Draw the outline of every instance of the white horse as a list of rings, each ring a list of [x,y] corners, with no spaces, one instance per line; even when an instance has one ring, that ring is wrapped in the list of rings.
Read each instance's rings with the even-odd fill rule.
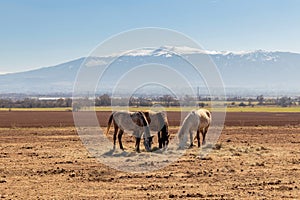
[[[166,148],[169,142],[169,136],[168,129],[169,125],[168,124],[168,120],[165,112],[146,111],[143,111],[144,115],[145,115],[147,120],[149,124],[150,131],[152,131],[157,132],[158,138],[159,148]],[[152,137],[151,138],[152,140]]]
[[[184,120],[181,128],[178,134],[179,142],[179,147],[182,148],[185,146],[187,139],[186,139],[188,132],[190,136],[190,147],[194,146],[193,145],[193,132],[197,130],[197,134],[196,137],[198,141],[198,147],[200,147],[200,131],[202,135],[202,145],[206,144],[205,143],[205,137],[212,120],[211,115],[211,114],[208,110],[204,109],[198,109],[200,110],[195,110],[189,113]]]
[[[133,134],[136,139],[136,142],[135,149],[138,153],[140,151],[139,147],[141,138],[144,131],[144,145],[147,151],[150,151],[150,131],[148,122],[146,119],[145,115],[141,112],[118,111],[117,111],[111,114],[109,118],[106,134],[108,134],[112,121],[114,124],[114,134],[113,136],[114,144],[113,148],[115,149],[117,134],[118,132],[118,138],[120,149],[124,150],[121,139],[123,134],[125,130],[128,131],[133,131]]]

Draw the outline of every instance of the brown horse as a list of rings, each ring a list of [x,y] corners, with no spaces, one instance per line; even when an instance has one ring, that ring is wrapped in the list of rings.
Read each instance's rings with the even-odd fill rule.
[[[163,112],[145,111],[143,111],[144,115],[145,115],[148,122],[149,123],[150,131],[154,131],[157,132],[158,138],[159,148],[167,147],[167,146],[169,142],[168,125],[169,127],[168,122],[166,114]],[[152,142],[151,140],[150,142]]]
[[[200,132],[202,135],[202,145],[206,144],[205,143],[205,137],[209,127],[211,123],[211,114],[208,110],[204,109],[198,109],[200,110],[195,110],[189,113],[184,120],[181,128],[178,135],[180,143],[179,144],[179,148],[183,148],[186,143],[186,133],[189,133],[190,137],[190,147],[194,146],[193,145],[193,132],[197,130],[197,134],[196,137],[198,141],[198,147],[200,147]]]
[[[133,135],[134,135],[136,139],[135,150],[140,153],[140,141],[143,133],[144,131],[144,145],[147,151],[151,150],[149,125],[144,114],[141,112],[118,111],[117,111],[111,114],[109,118],[106,135],[107,134],[108,134],[112,121],[114,124],[114,134],[113,136],[114,144],[113,148],[115,149],[117,135],[118,133],[118,138],[120,149],[124,150],[121,139],[123,134],[125,130],[128,131],[133,131]]]

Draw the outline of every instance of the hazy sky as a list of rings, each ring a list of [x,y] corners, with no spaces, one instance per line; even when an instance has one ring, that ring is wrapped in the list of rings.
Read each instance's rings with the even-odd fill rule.
[[[300,52],[300,0],[294,0],[185,0],[153,0],[149,1],[135,0],[108,0],[102,1],[88,0],[0,0],[0,73],[21,71],[58,64],[70,60],[88,55],[98,44],[107,38],[120,32],[135,28],[148,27],[159,27],[173,29],[190,36],[206,49],[211,50],[227,50],[231,51],[264,49],[263,50]]]

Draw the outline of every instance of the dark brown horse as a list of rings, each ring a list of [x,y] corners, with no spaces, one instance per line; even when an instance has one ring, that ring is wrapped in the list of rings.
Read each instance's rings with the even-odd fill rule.
[[[145,115],[147,120],[149,124],[150,131],[154,131],[157,132],[158,138],[159,148],[166,148],[169,142],[168,125],[169,127],[168,122],[166,114],[163,112],[145,111],[143,111],[144,115]],[[151,139],[152,141],[152,136]]]
[[[113,136],[114,144],[113,148],[115,149],[117,134],[118,138],[120,149],[124,150],[121,139],[123,134],[125,130],[128,131],[132,131],[134,136],[136,139],[135,150],[140,153],[140,141],[143,134],[144,132],[144,145],[146,150],[149,151],[151,150],[151,143],[149,125],[144,113],[140,112],[118,111],[116,111],[111,114],[109,118],[106,135],[107,134],[108,134],[112,121],[114,125],[114,134]]]

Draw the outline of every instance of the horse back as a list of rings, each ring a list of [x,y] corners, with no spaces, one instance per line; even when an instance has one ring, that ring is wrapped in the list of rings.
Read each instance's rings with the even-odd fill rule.
[[[198,111],[197,109],[198,116],[199,114],[200,122],[200,127],[202,128],[206,128],[210,126],[211,122],[212,118],[211,120],[211,115],[210,111],[209,111],[205,109],[199,109]]]
[[[153,131],[159,131],[163,129],[164,128],[168,129],[168,121],[165,113],[163,112],[145,111],[143,111],[144,114],[149,124],[150,129]]]

